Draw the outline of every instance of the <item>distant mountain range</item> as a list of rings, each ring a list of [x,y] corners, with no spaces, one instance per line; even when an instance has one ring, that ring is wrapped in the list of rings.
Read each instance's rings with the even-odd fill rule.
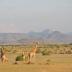
[[[67,33],[67,34],[59,32],[60,31],[51,31],[47,29],[48,30],[45,30],[41,32],[36,32],[22,33],[0,33],[0,44],[22,44],[31,43],[33,41],[38,41],[42,43],[72,43],[72,33]]]

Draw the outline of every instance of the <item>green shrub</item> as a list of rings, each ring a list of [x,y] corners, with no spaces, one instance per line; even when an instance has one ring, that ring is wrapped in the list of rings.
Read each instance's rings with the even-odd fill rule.
[[[24,60],[23,56],[17,56],[16,59],[16,61],[23,61]]]
[[[47,50],[46,48],[43,52],[42,50],[42,55],[48,55],[52,54],[52,52]]]

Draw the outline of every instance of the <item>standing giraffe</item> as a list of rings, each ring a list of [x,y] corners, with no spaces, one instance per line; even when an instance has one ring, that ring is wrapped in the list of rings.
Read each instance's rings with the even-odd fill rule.
[[[2,63],[4,63],[8,62],[8,58],[7,58],[3,49],[2,47],[1,50],[1,58],[0,56]]]
[[[37,50],[38,46],[38,42],[37,41],[35,45],[29,53],[28,52],[29,62],[27,63],[31,63],[32,58],[35,57]]]

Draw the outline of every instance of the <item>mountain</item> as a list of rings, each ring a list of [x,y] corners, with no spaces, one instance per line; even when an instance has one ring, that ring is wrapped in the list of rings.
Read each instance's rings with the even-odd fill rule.
[[[41,32],[36,32],[22,33],[0,33],[0,44],[20,44],[31,43],[33,41],[38,41],[42,43],[72,43],[72,35],[67,33],[67,34],[57,31],[52,31],[48,29],[45,30]]]
[[[71,35],[72,35],[72,32],[70,32],[66,34]]]

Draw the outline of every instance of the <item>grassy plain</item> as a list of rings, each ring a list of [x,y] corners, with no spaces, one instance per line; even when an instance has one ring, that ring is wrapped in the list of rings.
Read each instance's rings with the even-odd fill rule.
[[[53,50],[51,46],[51,49],[48,50],[50,50],[54,53],[47,55],[42,55],[41,53],[37,53],[35,58],[32,59],[33,64],[27,64],[23,62],[21,62],[18,64],[14,64],[16,56],[22,54],[20,53],[24,50],[28,50],[26,51],[30,50],[28,48],[26,49],[16,47],[18,48],[13,47],[15,48],[9,48],[8,49],[9,45],[6,50],[8,52],[6,54],[9,60],[9,62],[5,64],[2,64],[0,61],[0,72],[72,72],[72,54],[69,52],[69,55],[67,52],[70,51],[71,51],[72,47],[72,46],[68,45],[70,46],[63,46],[59,45],[61,46],[56,48],[56,46],[52,46],[54,47]],[[54,51],[59,51],[56,53],[52,51]],[[46,48],[48,49],[47,46]],[[65,52],[66,51],[66,54]],[[63,52],[65,53],[62,53]]]

